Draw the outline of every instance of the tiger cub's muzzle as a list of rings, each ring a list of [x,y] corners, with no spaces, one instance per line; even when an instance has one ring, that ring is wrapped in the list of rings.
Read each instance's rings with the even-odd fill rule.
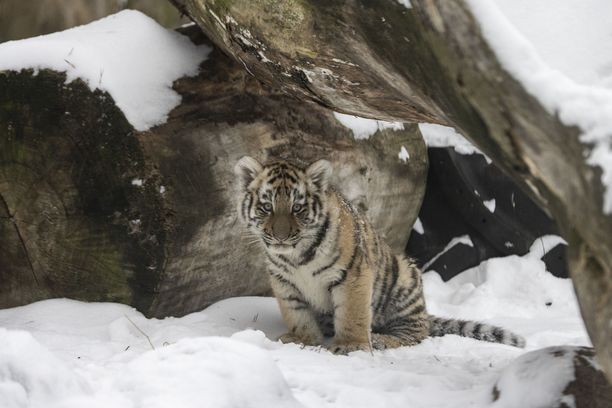
[[[291,247],[295,245],[299,239],[298,237],[299,227],[293,216],[290,214],[275,213],[271,217],[264,229],[266,233],[273,238],[273,245],[278,246],[286,246]]]

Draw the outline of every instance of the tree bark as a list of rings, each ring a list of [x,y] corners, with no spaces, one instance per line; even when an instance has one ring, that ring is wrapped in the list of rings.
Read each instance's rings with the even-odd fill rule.
[[[65,297],[93,301],[113,301],[131,304],[149,316],[183,315],[230,296],[266,294],[269,290],[262,252],[244,233],[236,218],[233,165],[244,154],[252,155],[263,161],[285,158],[306,162],[326,156],[336,165],[335,181],[369,216],[397,250],[402,251],[408,238],[406,232],[416,219],[424,191],[427,166],[425,146],[416,126],[407,124],[405,130],[380,130],[368,140],[355,140],[350,130],[341,125],[329,110],[273,91],[245,73],[242,67],[215,49],[203,64],[199,76],[178,81],[175,85],[184,102],[171,113],[167,123],[145,132],[135,132],[108,94],[91,90],[80,79],[66,84],[65,75],[49,71],[0,72],[0,288],[0,307],[10,307],[49,297]],[[412,157],[405,163],[397,155],[403,145]]]
[[[503,69],[480,32],[480,27],[464,1],[412,0],[413,9],[407,9],[397,1],[349,0],[224,0],[170,0],[185,14],[198,24],[218,46],[242,64],[247,72],[276,88],[304,100],[310,100],[342,112],[381,119],[437,123],[456,127],[490,157],[554,217],[570,246],[570,269],[587,328],[607,375],[612,378],[612,275],[612,218],[602,212],[601,170],[587,165],[583,151],[590,148],[579,141],[579,130],[561,123]]]

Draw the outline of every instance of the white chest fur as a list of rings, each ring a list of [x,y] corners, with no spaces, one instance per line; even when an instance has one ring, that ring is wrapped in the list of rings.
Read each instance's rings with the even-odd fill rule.
[[[333,310],[331,295],[330,291],[328,290],[330,282],[329,275],[328,273],[321,274],[313,277],[312,273],[314,269],[311,267],[302,266],[295,269],[291,277],[291,280],[300,291],[306,300],[311,306],[314,309],[321,312],[327,312]]]

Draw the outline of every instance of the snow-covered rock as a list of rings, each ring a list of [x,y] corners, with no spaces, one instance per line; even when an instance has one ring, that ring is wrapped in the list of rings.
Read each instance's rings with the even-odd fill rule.
[[[560,407],[591,408],[612,402],[612,387],[607,381],[605,375],[595,359],[595,353],[592,348],[564,346],[555,346],[529,352],[519,357],[502,371],[492,390],[493,408],[541,408]]]

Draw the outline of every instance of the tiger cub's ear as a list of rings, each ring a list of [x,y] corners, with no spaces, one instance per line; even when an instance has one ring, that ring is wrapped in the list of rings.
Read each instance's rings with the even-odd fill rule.
[[[246,190],[249,185],[257,176],[263,169],[262,165],[255,159],[249,156],[244,156],[237,162],[234,168],[234,173],[236,174],[241,187],[241,188]]]
[[[318,188],[322,191],[326,191],[328,187],[329,179],[332,173],[332,166],[330,162],[322,159],[310,164],[306,170],[306,174]]]

